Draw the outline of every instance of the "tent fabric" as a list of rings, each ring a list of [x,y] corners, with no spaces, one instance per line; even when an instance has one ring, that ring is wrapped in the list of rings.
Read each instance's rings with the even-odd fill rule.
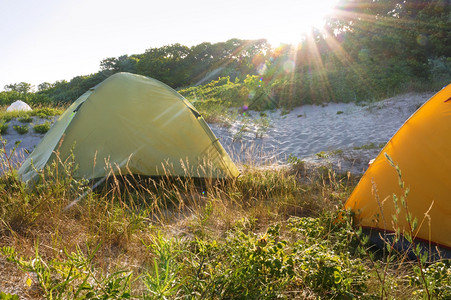
[[[111,76],[101,83],[81,96],[64,112],[35,149],[19,168],[19,174],[24,182],[36,178],[37,170],[41,170],[57,158],[63,161],[73,156],[78,167],[74,175],[88,179],[105,177],[111,172],[115,174],[136,174],[150,176],[159,176],[163,175],[222,178],[239,176],[239,171],[204,120],[192,105],[173,89],[155,79],[128,73],[118,73]]]
[[[26,103],[20,100],[16,100],[16,101],[12,103],[12,104],[8,106],[6,110],[7,112],[16,111],[30,111],[32,110],[30,106]]]
[[[414,232],[414,237],[420,240],[443,246],[447,248],[451,248],[451,108],[451,83],[430,99],[415,113],[410,117],[386,145],[365,173],[357,186],[345,204],[345,208],[350,209],[355,212],[357,224],[363,227],[394,231],[400,229],[401,233],[410,232],[406,211],[412,215],[410,225],[416,217],[418,225]],[[389,161],[388,157],[398,166],[401,173],[401,181],[406,184],[402,189],[397,170]],[[397,195],[400,212],[396,212],[393,195]],[[405,193],[408,189],[406,200],[407,211],[400,199]],[[397,221],[392,218],[395,214]]]

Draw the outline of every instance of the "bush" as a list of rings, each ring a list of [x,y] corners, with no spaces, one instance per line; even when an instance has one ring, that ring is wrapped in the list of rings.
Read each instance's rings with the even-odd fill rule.
[[[8,126],[9,128],[9,123],[0,123],[0,134],[6,134],[7,132]]]
[[[43,108],[38,108],[32,111],[31,114],[31,115],[36,116],[42,116],[49,117],[59,115],[62,113],[61,109],[56,108],[52,107],[41,107]]]
[[[28,133],[29,129],[28,125],[18,126],[20,125],[14,125],[13,127],[15,131],[22,135]]]
[[[44,122],[46,123],[34,125],[33,128],[36,133],[44,134],[44,133],[48,132],[48,131],[51,127],[51,126],[50,122]]]
[[[19,122],[24,123],[29,123],[33,121],[33,118],[32,117],[28,115],[25,115],[21,117],[18,120]]]

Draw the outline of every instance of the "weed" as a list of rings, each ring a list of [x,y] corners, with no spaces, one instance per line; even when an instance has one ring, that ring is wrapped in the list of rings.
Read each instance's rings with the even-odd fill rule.
[[[428,257],[428,253],[422,251],[421,246],[415,241],[416,233],[418,226],[418,219],[412,216],[408,206],[408,200],[409,188],[405,186],[405,182],[403,181],[400,168],[396,165],[388,154],[384,154],[391,166],[397,170],[399,185],[403,194],[399,197],[395,194],[393,195],[393,199],[396,212],[392,217],[396,228],[395,238],[393,240],[391,247],[393,248],[400,239],[402,234],[405,239],[409,242],[412,250],[407,249],[406,256],[411,250],[416,258],[417,264],[417,268],[415,268],[419,274],[422,281],[425,293],[430,300],[431,296],[425,274],[424,267]],[[400,225],[398,225],[398,220],[401,210],[399,206],[398,199],[401,203],[401,204],[407,225],[401,233]],[[428,215],[428,211],[424,215],[425,219]],[[384,242],[389,245],[390,240]],[[432,208],[433,203],[431,205]]]
[[[51,123],[49,122],[44,122],[46,123],[34,125],[33,128],[36,133],[44,134],[49,131],[51,127]]]
[[[285,116],[289,114],[291,111],[292,110],[286,109],[285,107],[283,108],[282,109],[282,110],[280,114],[281,116]]]
[[[31,111],[30,114],[32,116],[37,116],[41,118],[49,118],[54,116],[61,115],[63,111],[63,109],[54,107],[40,107]]]
[[[241,125],[238,131],[233,135],[232,140],[233,142],[241,140],[244,136],[244,133],[248,131],[248,125],[246,120],[245,123]]]
[[[152,243],[146,246],[155,256],[153,263],[154,269],[150,272],[146,271],[142,279],[148,291],[143,296],[144,299],[152,299],[156,298],[160,299],[164,299],[175,296],[181,288],[184,282],[179,280],[180,274],[179,274],[184,264],[179,264],[176,257],[181,254],[180,250],[175,250],[174,247],[175,242],[172,240],[167,240],[159,234],[151,239]]]
[[[385,146],[385,143],[381,143],[376,145],[376,144],[372,142],[369,144],[367,144],[360,146],[353,147],[353,150],[368,150],[382,148]]]
[[[421,287],[413,293],[423,298],[428,297],[428,293],[431,293],[434,298],[441,299],[448,299],[451,295],[451,264],[450,260],[445,260],[443,261],[437,262],[430,265],[425,268],[423,274],[425,279],[427,283],[426,288],[422,279],[423,278],[419,266],[414,266],[414,273],[411,275],[406,275],[409,280],[409,284],[416,287]]]
[[[330,151],[330,154],[333,155],[339,155],[343,154],[343,150],[341,149],[338,149]]]
[[[29,129],[28,125],[21,125],[23,126],[18,125],[14,125],[13,127],[15,131],[22,135],[28,133]]]
[[[11,247],[3,247],[1,250],[8,260],[17,263],[24,271],[36,273],[38,283],[43,293],[47,298],[52,299],[84,298],[88,299],[98,297],[97,299],[127,299],[131,297],[130,288],[130,282],[132,273],[128,272],[118,271],[106,275],[93,273],[93,260],[95,252],[99,249],[99,245],[89,254],[86,257],[78,247],[77,252],[68,254],[65,250],[65,258],[63,261],[53,260],[47,262],[40,256],[37,246],[35,252],[35,257],[31,260],[24,259],[16,254],[15,249]]]
[[[316,157],[321,159],[325,159],[329,157],[329,154],[323,151],[320,152],[315,154]]]
[[[383,263],[379,262],[375,257],[374,253],[366,246],[370,238],[361,235],[361,230],[354,232],[355,236],[360,244],[358,248],[361,253],[366,255],[371,264],[372,268],[376,274],[379,282],[379,293],[381,298],[390,298],[392,292],[393,278],[390,277],[391,265],[396,265],[397,272],[402,269],[401,267],[407,256],[413,255],[416,262],[412,268],[414,275],[409,275],[405,276],[410,280],[410,286],[416,287],[421,285],[421,289],[413,291],[411,295],[421,295],[421,297],[429,299],[434,298],[445,298],[451,296],[451,289],[447,288],[447,282],[450,277],[451,271],[449,264],[437,263],[426,268],[426,263],[428,258],[428,254],[415,239],[419,222],[417,218],[410,213],[408,205],[408,198],[409,190],[402,179],[401,172],[399,168],[387,154],[384,154],[391,166],[397,170],[399,186],[402,192],[401,195],[393,194],[393,200],[395,212],[391,217],[392,218],[393,234],[378,234],[383,243],[383,255],[382,257]],[[382,219],[385,227],[387,222],[384,217],[384,211],[380,204]],[[381,203],[375,192],[376,202]],[[403,246],[407,242],[407,249]],[[429,214],[426,211],[424,218]],[[405,220],[399,219],[404,216]]]
[[[0,179],[0,254],[26,272],[34,272],[37,277],[34,283],[43,297],[63,299],[82,298],[172,298],[218,299],[233,298],[260,299],[291,298],[323,299],[396,297],[402,293],[419,297],[425,295],[421,271],[408,264],[396,263],[394,254],[376,255],[368,248],[367,239],[360,230],[355,232],[350,214],[338,210],[357,182],[356,178],[337,175],[326,168],[311,173],[306,170],[301,174],[292,171],[305,163],[291,154],[289,168],[258,168],[248,165],[237,179],[218,180],[171,177],[169,172],[161,178],[146,178],[139,176],[113,176],[107,179],[93,191],[89,188],[94,184],[73,177],[76,167],[72,157],[65,162],[55,163],[39,173],[37,184],[32,188],[21,182],[13,170]],[[450,291],[446,288],[449,264],[422,266],[431,296],[449,297]],[[30,246],[34,243],[35,249],[30,254]],[[5,275],[0,269],[0,279]]]
[[[291,153],[290,153],[288,157],[287,162],[292,165],[295,166],[295,165],[304,164],[304,161],[301,159],[300,159]]]
[[[265,114],[264,116],[260,116],[262,117],[254,121],[257,127],[256,134],[256,138],[263,138],[263,136],[268,130],[270,126],[270,123],[268,118]]]

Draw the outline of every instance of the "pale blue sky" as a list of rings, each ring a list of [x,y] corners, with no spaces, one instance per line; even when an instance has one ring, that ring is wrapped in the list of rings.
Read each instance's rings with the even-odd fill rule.
[[[44,81],[52,83],[58,80],[69,80],[75,76],[96,73],[99,69],[99,63],[103,58],[143,53],[146,49],[176,43],[190,46],[205,42],[221,42],[231,38],[250,39],[267,38],[274,47],[281,42],[293,43],[307,26],[318,21],[324,13],[326,7],[335,0],[259,0],[231,0],[223,1],[193,0],[189,1],[101,0],[0,0],[0,92],[6,84],[25,81],[36,86]]]

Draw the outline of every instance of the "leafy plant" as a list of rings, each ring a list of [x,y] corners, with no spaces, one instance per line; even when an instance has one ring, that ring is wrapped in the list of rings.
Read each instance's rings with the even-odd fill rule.
[[[154,253],[155,257],[153,263],[153,270],[150,272],[146,272],[142,278],[143,283],[147,286],[147,290],[144,295],[144,299],[166,299],[169,297],[175,296],[180,290],[184,281],[180,281],[179,274],[184,265],[177,262],[177,257],[182,252],[174,249],[174,241],[165,239],[160,235],[157,236],[152,238],[153,243],[145,246]]]
[[[15,131],[22,135],[28,133],[29,129],[28,125],[21,125],[23,126],[18,125],[14,125],[13,127]]]
[[[329,157],[328,153],[324,152],[326,151],[322,151],[320,152],[315,154],[316,157],[318,158],[325,159]]]
[[[33,126],[34,131],[37,133],[43,134],[47,132],[51,127],[51,126],[50,122],[46,122],[42,124],[37,124]]]
[[[27,115],[23,116],[18,119],[19,122],[24,123],[29,123],[33,121],[33,118],[31,116]]]
[[[409,280],[411,285],[420,288],[414,292],[414,295],[418,295],[425,298],[429,296],[429,292],[433,298],[440,299],[447,299],[451,297],[451,260],[444,260],[439,262],[434,263],[426,267],[424,271],[424,277],[427,282],[426,286],[429,290],[426,290],[424,283],[422,279],[422,273],[418,266],[414,266],[414,274],[406,276]]]
[[[354,150],[368,150],[382,148],[385,146],[385,143],[381,143],[376,145],[375,143],[371,142],[371,143],[360,146],[353,147]]]
[[[9,123],[0,123],[0,134],[6,134],[7,132],[8,126],[9,128]]]
[[[244,136],[245,132],[249,131],[248,130],[247,123],[245,122],[246,123],[242,124],[237,132],[235,132],[232,138],[232,141],[237,141],[241,140]]]
[[[280,224],[268,228],[265,234],[258,236],[251,233],[245,235],[239,228],[229,231],[225,243],[209,242],[198,240],[194,244],[197,250],[197,256],[191,261],[191,265],[196,271],[189,282],[191,289],[195,290],[203,297],[216,297],[227,298],[239,295],[251,299],[272,299],[283,294],[284,287],[288,285],[294,274],[293,261],[287,252],[287,241],[279,239]]]
[[[418,219],[412,216],[408,206],[408,199],[409,189],[403,180],[400,168],[393,161],[389,155],[385,153],[386,158],[392,167],[395,168],[398,175],[399,185],[401,189],[402,193],[399,197],[395,194],[393,196],[393,200],[396,212],[396,214],[392,216],[396,229],[396,234],[390,246],[390,241],[385,241],[386,244],[393,248],[396,243],[401,239],[401,236],[407,240],[411,246],[406,250],[407,252],[412,251],[416,258],[418,272],[423,283],[425,293],[429,299],[431,296],[429,285],[425,275],[424,267],[428,258],[428,252],[423,252],[421,246],[415,241],[417,226],[418,228]],[[402,233],[397,223],[402,208],[407,225],[404,231]],[[424,218],[426,218],[428,212],[425,212]],[[399,206],[399,202],[401,202],[401,206]]]
[[[36,246],[35,257],[31,260],[27,260],[17,256],[13,247],[3,247],[1,250],[8,260],[17,263],[24,271],[36,273],[39,285],[47,298],[52,299],[84,298],[85,299],[127,299],[131,298],[130,289],[131,272],[114,272],[105,276],[101,274],[95,274],[92,267],[94,255],[99,246],[91,253],[86,257],[78,247],[77,253],[70,253],[65,252],[66,260],[63,261],[53,260],[45,262],[38,252],[38,248]]]
[[[55,107],[39,107],[30,112],[30,115],[33,116],[37,116],[41,118],[48,118],[62,114],[63,110],[59,108]]]
[[[265,115],[264,115],[254,121],[256,126],[257,126],[256,134],[256,138],[263,138],[263,136],[268,130],[270,126],[270,122],[267,116]]]
[[[5,293],[0,291],[0,300],[18,300],[20,299],[19,296],[14,294],[14,295],[9,293]]]

